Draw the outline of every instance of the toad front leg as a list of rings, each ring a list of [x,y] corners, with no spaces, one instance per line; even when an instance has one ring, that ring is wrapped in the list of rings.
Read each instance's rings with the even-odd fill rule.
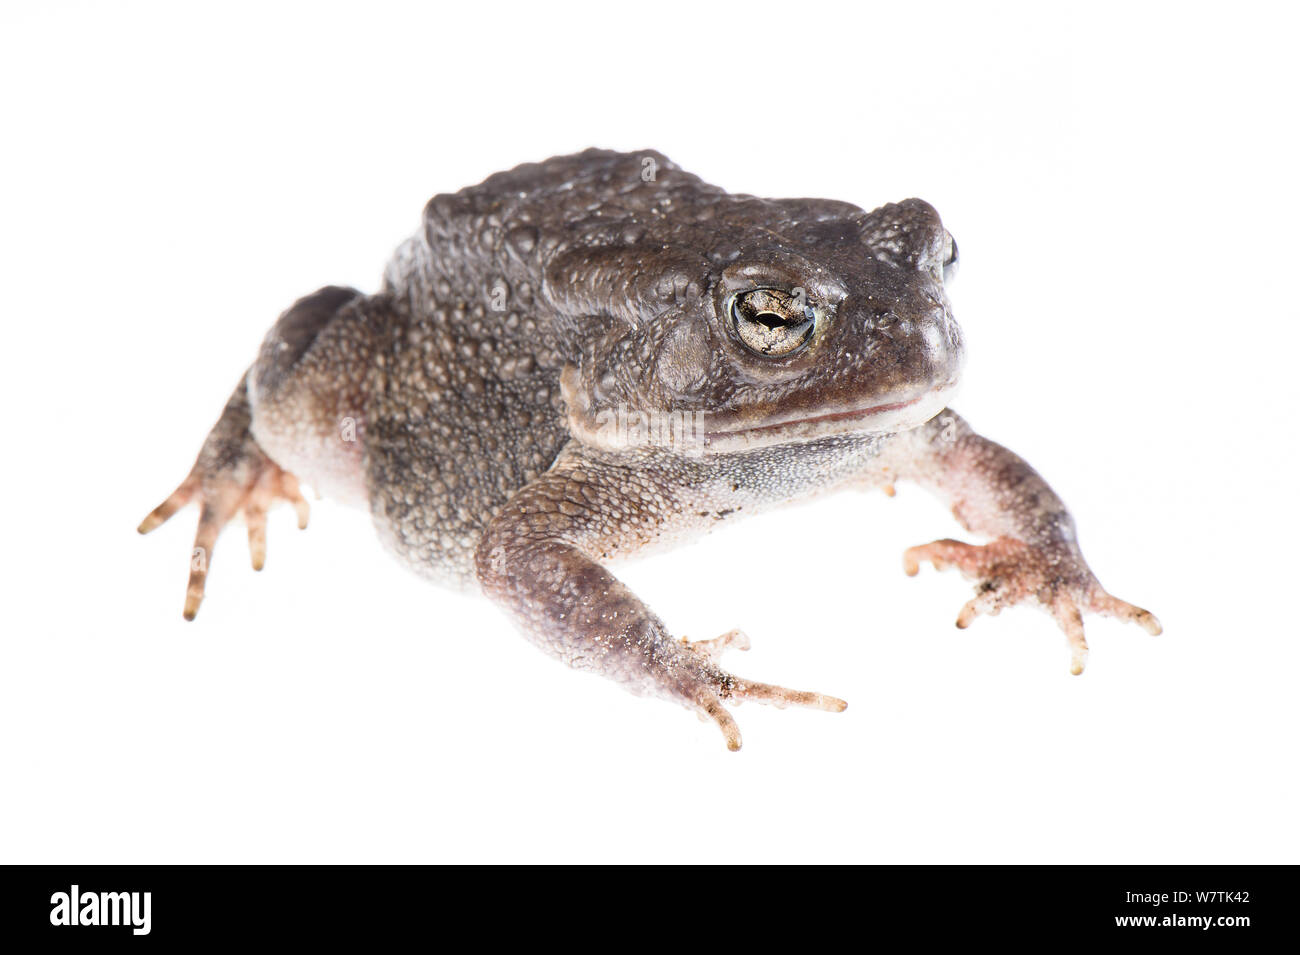
[[[672,637],[661,620],[599,562],[604,559],[634,552],[662,535],[689,528],[697,514],[694,505],[711,492],[706,486],[678,486],[651,467],[627,467],[595,459],[572,444],[548,472],[519,491],[489,525],[476,551],[477,574],[486,594],[509,612],[530,639],[571,666],[594,671],[622,683],[631,692],[668,698],[716,722],[733,752],[741,747],[741,731],[723,704],[754,700],[779,706],[796,705],[841,712],[848,704],[837,698],[742,679],[720,668],[715,660],[725,648],[748,649],[748,640],[737,630],[712,640],[692,642]]]
[[[962,418],[946,409],[921,428],[895,436],[882,451],[881,461],[887,478],[914,479],[948,500],[957,519],[967,530],[992,538],[988,544],[978,545],[947,539],[908,549],[903,557],[906,574],[915,575],[924,560],[941,570],[953,566],[977,582],[976,595],[961,609],[956,626],[965,628],[980,614],[996,615],[1002,608],[1031,601],[1049,611],[1066,634],[1071,653],[1071,673],[1083,672],[1088,653],[1082,619],[1083,610],[1136,622],[1154,636],[1161,632],[1161,625],[1152,613],[1110,595],[1099,583],[1079,550],[1073,519],[1059,497],[1029,465],[1011,451],[976,434]]]

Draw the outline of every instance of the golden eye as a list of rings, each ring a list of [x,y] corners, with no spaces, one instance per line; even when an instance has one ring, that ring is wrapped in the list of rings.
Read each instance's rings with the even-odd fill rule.
[[[951,282],[957,273],[959,260],[957,243],[950,233],[946,233],[945,254],[942,267],[944,283]]]
[[[802,290],[796,289],[794,294],[777,289],[761,288],[738,293],[732,298],[730,310],[731,320],[736,334],[745,347],[756,354],[771,357],[784,357],[794,353],[806,344],[812,336],[816,322],[816,311],[807,303]]]

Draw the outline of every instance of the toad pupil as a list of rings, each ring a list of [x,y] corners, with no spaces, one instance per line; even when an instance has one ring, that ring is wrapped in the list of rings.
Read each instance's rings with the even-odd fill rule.
[[[815,327],[815,310],[809,305],[801,304],[799,299],[777,289],[757,289],[737,295],[733,300],[732,307],[733,323],[738,337],[749,350],[765,356],[782,357],[792,354],[810,339]]]

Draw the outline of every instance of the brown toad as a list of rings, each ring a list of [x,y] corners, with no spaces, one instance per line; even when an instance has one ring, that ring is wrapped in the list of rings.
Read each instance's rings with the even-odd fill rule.
[[[944,289],[958,260],[955,244],[932,207],[915,198],[868,212],[842,202],[735,196],[682,171],[660,154],[589,151],[495,174],[480,185],[429,201],[418,233],[399,247],[376,294],[329,286],[295,303],[274,325],[181,486],[139,528],[146,533],[193,498],[201,507],[184,616],[193,618],[203,597],[207,564],[221,527],[242,511],[256,569],[264,561],[266,508],[285,497],[307,518],[297,476],[329,495],[369,507],[382,540],[411,568],[439,582],[482,589],[540,646],[576,668],[596,670],[638,693],[658,693],[715,720],[733,750],[741,734],[723,703],[751,699],[841,711],[842,700],[739,678],[717,665],[721,650],[747,645],[739,631],[698,643],[679,640],[603,564],[820,491],[914,480],[943,495],[964,527],[991,540],[980,546],[946,539],[906,551],[905,570],[912,575],[921,561],[956,567],[977,581],[976,596],[961,610],[957,626],[1024,600],[1046,607],[1068,636],[1074,673],[1082,672],[1087,652],[1081,614],[1087,610],[1136,621],[1154,634],[1161,628],[1150,613],[1111,596],[1097,582],[1077,547],[1072,517],[1048,485],[1020,457],[976,434],[946,404],[961,371],[964,347]]]

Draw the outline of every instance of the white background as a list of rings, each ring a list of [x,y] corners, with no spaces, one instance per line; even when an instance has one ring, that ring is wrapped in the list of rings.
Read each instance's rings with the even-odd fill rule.
[[[1073,19],[1031,6],[817,4],[799,4],[328,5],[6,4],[1,25],[4,465],[3,616],[0,620],[0,862],[398,861],[402,860],[1252,862],[1297,860],[1296,369],[1297,190],[1295,25],[1264,6],[1081,7]],[[515,164],[591,146],[656,149],[729,190],[845,199],[867,207],[917,194],[935,204],[960,242],[963,268],[951,294],[970,347],[959,411],[1034,463],[1074,509],[1086,554],[1105,585],[1160,615],[1164,636],[1093,618],[1088,673],[1070,678],[1064,639],[1047,616],[1027,608],[953,628],[970,585],[954,575],[902,576],[904,547],[961,532],[941,503],[908,486],[895,498],[846,494],[755,520],[620,572],[677,632],[699,638],[742,626],[755,649],[726,661],[737,673],[846,697],[844,715],[740,707],[745,750],[728,754],[716,729],[675,707],[566,670],[527,645],[489,603],[429,587],[384,555],[364,514],[320,501],[304,534],[286,508],[272,514],[267,570],[253,574],[240,527],[222,538],[198,622],[180,619],[194,511],[141,540],[134,527],[178,482],[265,331],[293,298],[329,282],[374,289],[389,251],[415,227],[424,200]],[[803,588],[763,586],[764,575],[803,577]]]

